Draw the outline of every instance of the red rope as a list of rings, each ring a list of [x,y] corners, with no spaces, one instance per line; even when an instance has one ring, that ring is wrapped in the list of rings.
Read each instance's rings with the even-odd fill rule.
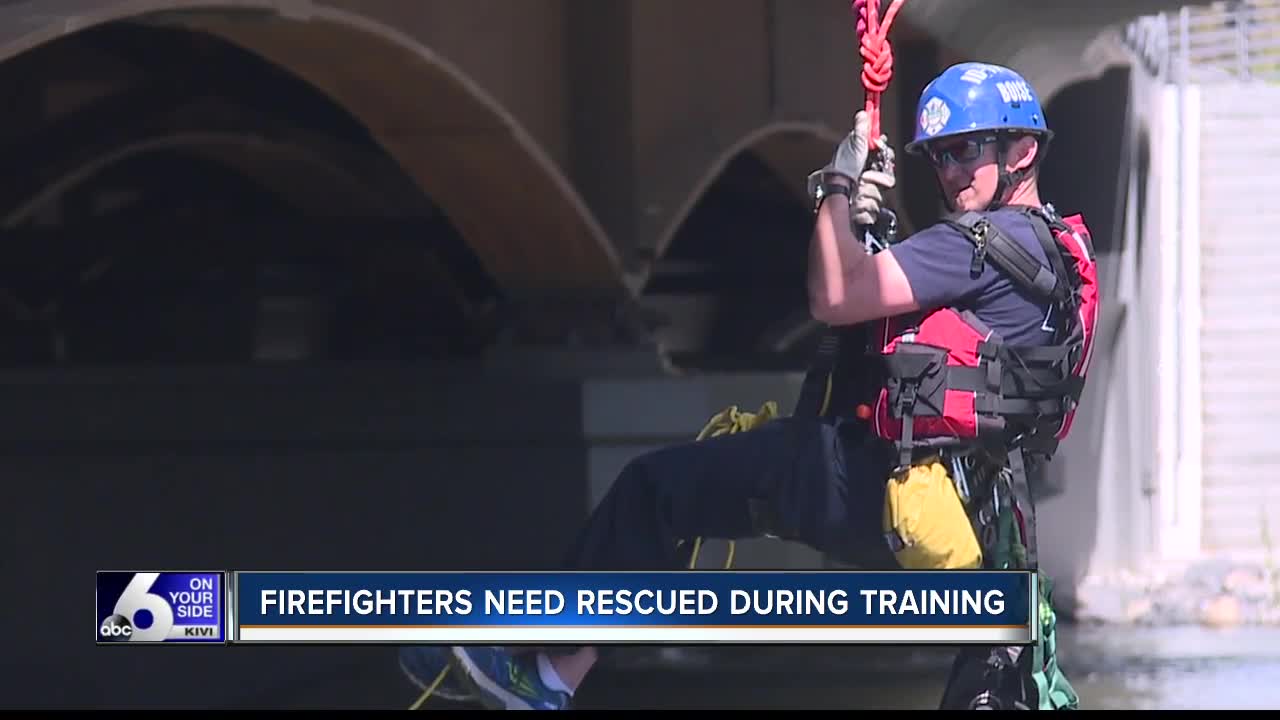
[[[862,81],[866,94],[866,110],[871,119],[870,148],[875,149],[878,145],[881,134],[880,125],[880,97],[886,90],[891,79],[893,66],[892,49],[887,36],[904,0],[892,0],[883,20],[879,16],[879,0],[853,0],[854,15],[858,18],[857,29],[861,55],[863,59]]]

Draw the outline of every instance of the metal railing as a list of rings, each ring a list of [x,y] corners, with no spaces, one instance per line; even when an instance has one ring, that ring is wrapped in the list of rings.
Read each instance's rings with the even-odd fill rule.
[[[1241,81],[1280,81],[1280,0],[1225,0],[1201,6],[1186,6],[1176,13],[1163,13],[1139,18],[1127,26],[1126,41],[1138,60],[1152,74],[1169,82],[1205,84]]]

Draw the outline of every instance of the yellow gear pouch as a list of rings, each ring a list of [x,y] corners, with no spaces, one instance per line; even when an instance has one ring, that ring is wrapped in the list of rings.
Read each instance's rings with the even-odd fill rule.
[[[896,538],[894,553],[902,568],[915,570],[936,569],[974,569],[982,567],[982,550],[963,503],[946,468],[940,460],[936,459],[910,467],[907,472],[889,479],[886,490],[883,518],[885,532],[891,539]]]

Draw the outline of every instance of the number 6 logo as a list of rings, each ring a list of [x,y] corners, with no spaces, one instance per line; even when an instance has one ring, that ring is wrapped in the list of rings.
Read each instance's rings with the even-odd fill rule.
[[[132,641],[164,641],[173,625],[173,612],[168,603],[162,596],[149,592],[161,573],[155,572],[136,573],[117,601],[114,612],[127,618],[133,626]],[[134,614],[141,610],[146,610],[152,615],[152,624],[144,630],[139,628]]]

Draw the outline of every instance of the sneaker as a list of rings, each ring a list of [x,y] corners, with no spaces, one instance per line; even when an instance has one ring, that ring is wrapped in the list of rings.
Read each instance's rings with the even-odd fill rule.
[[[551,689],[544,684],[537,667],[536,651],[513,655],[498,647],[466,647],[454,646],[453,656],[479,695],[480,701],[489,709],[523,710],[567,710],[571,698],[567,693]]]
[[[451,664],[454,658],[448,646],[406,646],[401,648],[399,655],[400,667],[414,685],[424,692],[436,682],[442,671],[448,669],[447,673],[431,692],[429,697],[437,697],[456,702],[474,702],[480,699],[459,667]]]

